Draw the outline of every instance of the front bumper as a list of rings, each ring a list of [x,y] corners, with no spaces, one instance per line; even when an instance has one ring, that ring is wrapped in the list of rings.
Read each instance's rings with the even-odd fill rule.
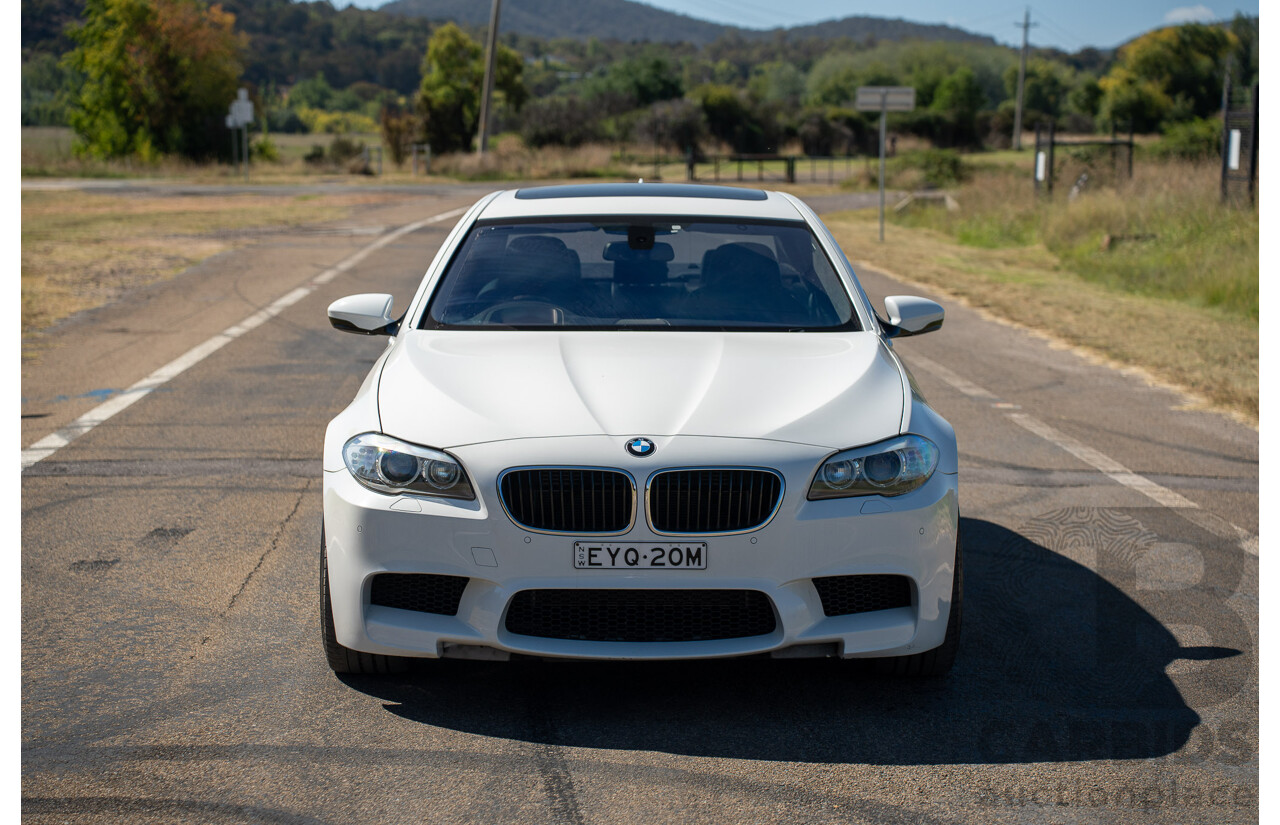
[[[865,497],[808,502],[805,495],[813,473],[829,449],[780,442],[681,436],[661,442],[653,459],[631,459],[622,452],[622,439],[594,436],[480,444],[452,450],[469,472],[479,498],[472,502],[379,494],[360,486],[345,469],[324,473],[324,514],[332,608],[339,643],[369,653],[423,657],[462,655],[501,659],[511,654],[602,659],[673,659],[723,657],[754,654],[868,656],[906,655],[937,647],[946,635],[958,524],[956,475],[938,472],[918,490],[894,498]],[[643,489],[648,476],[658,470],[694,466],[755,466],[777,469],[786,479],[782,502],[772,520],[762,528],[737,535],[686,538],[707,543],[706,570],[574,569],[572,544],[590,536],[530,533],[511,522],[499,502],[496,479],[504,468],[542,465],[611,466],[630,472],[638,486],[637,507],[643,508]],[[761,591],[771,600],[777,625],[772,633],[742,638],[672,642],[598,642],[518,635],[506,630],[505,615],[511,598],[522,589],[733,589]],[[812,579],[818,576],[893,574],[911,579],[912,606],[841,616],[826,616]],[[370,604],[370,579],[379,573],[431,573],[468,578],[456,615],[439,615]],[[671,542],[673,538],[652,533],[641,511],[630,531],[610,541]]]

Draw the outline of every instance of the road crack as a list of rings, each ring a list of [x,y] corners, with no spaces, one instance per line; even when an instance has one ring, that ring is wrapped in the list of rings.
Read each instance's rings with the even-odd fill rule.
[[[308,479],[299,493],[292,509],[278,527],[268,546],[260,556],[252,570],[247,575],[231,598],[225,610],[220,614],[224,619],[230,612],[250,582],[263,565],[266,559],[277,547],[289,525],[298,512],[302,502],[309,491],[312,481]]]

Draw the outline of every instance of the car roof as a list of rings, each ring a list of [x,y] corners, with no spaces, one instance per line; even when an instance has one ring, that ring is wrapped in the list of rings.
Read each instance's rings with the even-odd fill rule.
[[[776,192],[712,185],[640,182],[636,183],[604,183],[526,188],[499,192],[476,218],[483,220],[570,216],[615,215],[637,216],[646,215],[700,216],[797,221],[803,221],[804,217],[788,198]]]

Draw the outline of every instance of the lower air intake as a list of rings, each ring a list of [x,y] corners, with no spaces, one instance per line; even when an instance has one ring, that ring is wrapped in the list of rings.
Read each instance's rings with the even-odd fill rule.
[[[749,637],[770,634],[776,629],[776,621],[771,602],[764,593],[748,590],[620,590],[549,589],[520,591],[511,600],[506,619],[506,629],[513,634],[546,638],[611,642],[687,642]]]
[[[898,575],[850,575],[816,578],[812,580],[821,599],[824,614],[828,616],[841,616],[907,606],[911,606],[911,590],[910,581],[907,577]]]
[[[370,603],[375,605],[427,613],[446,615],[456,615],[462,593],[468,581],[467,577],[430,574],[377,574],[372,579]]]

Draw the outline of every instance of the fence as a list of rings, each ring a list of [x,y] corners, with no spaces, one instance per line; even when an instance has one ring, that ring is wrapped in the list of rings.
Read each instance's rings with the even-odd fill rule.
[[[1222,114],[1223,125],[1222,150],[1221,200],[1225,203],[1242,201],[1246,196],[1251,206],[1256,202],[1256,183],[1257,179],[1259,126],[1258,85],[1243,89],[1233,87],[1228,72],[1224,80]]]
[[[1117,138],[1115,123],[1112,126],[1111,139],[1060,139],[1055,136],[1055,122],[1049,121],[1046,129],[1044,124],[1037,122],[1035,136],[1035,160],[1033,176],[1035,192],[1051,198],[1058,170],[1056,152],[1059,147],[1068,149],[1079,148],[1087,152],[1094,147],[1105,147],[1110,149],[1108,154],[1109,170],[1095,157],[1085,156],[1081,164],[1084,170],[1078,177],[1073,175],[1075,183],[1072,191],[1078,191],[1086,185],[1090,178],[1089,172],[1093,170],[1095,178],[1100,172],[1108,172],[1117,180],[1121,174],[1120,150],[1124,149],[1123,173],[1126,178],[1133,179],[1134,131],[1130,122],[1127,138]]]
[[[789,183],[805,182],[834,184],[861,172],[853,162],[857,159],[854,155],[838,156],[822,156],[759,154],[706,155],[695,158],[661,155],[619,157],[623,163],[644,168],[650,181],[683,176],[688,181],[784,182]],[[868,157],[862,159],[867,163],[871,162]]]

